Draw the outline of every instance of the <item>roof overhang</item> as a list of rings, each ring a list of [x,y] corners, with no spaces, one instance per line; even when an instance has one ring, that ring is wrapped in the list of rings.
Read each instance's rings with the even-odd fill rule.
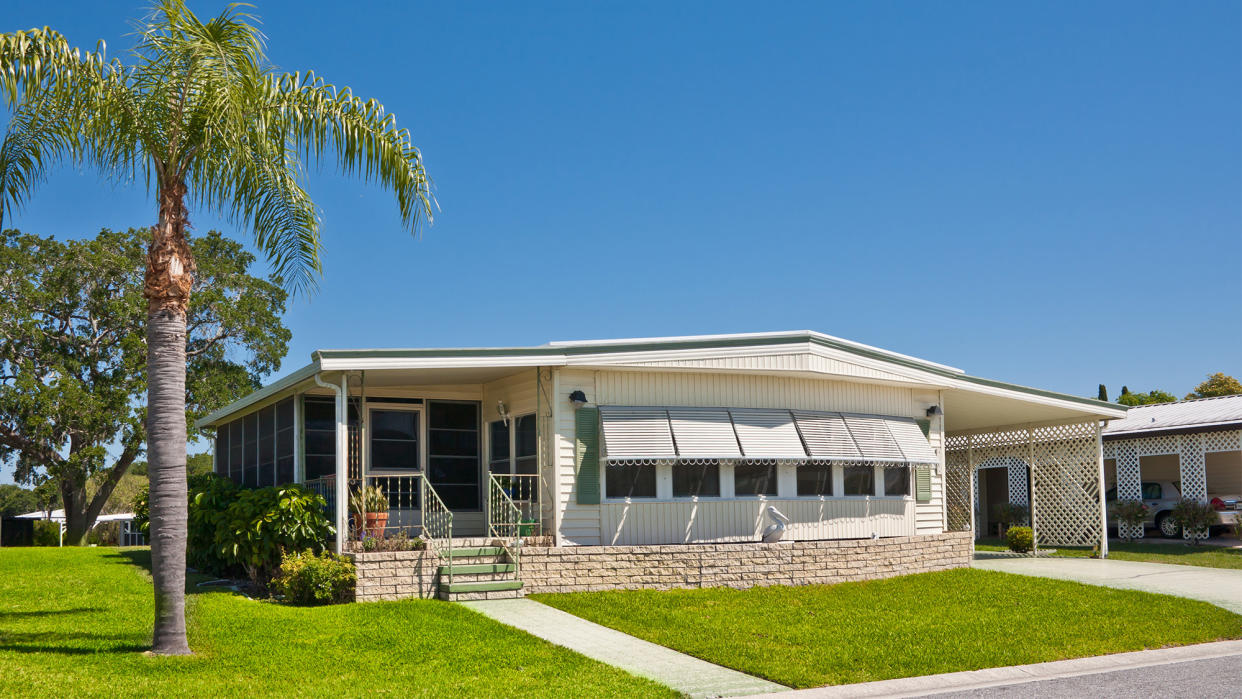
[[[1125,416],[1125,406],[966,375],[961,369],[810,331],[593,341],[559,342],[533,347],[323,350],[313,352],[312,363],[285,377],[198,421],[195,426],[206,427],[313,382],[316,373],[367,371],[367,386],[425,385],[486,382],[532,367],[574,367],[634,371],[683,371],[789,375],[905,386],[945,392],[947,429],[954,431],[1045,421],[1077,419],[1117,419]],[[779,369],[757,369],[745,357],[780,356],[786,359]]]

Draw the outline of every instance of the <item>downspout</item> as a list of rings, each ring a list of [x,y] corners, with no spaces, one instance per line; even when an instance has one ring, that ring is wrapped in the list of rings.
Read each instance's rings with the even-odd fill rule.
[[[340,385],[329,383],[323,380],[320,372],[314,375],[315,383],[321,387],[333,390],[335,397],[336,429],[335,452],[335,504],[334,523],[336,531],[335,542],[335,551],[338,555],[343,552],[347,528],[348,488],[348,408],[346,395],[347,385],[347,374],[342,372]]]

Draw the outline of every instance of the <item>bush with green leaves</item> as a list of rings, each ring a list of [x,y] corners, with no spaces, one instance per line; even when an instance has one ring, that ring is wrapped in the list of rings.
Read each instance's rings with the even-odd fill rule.
[[[252,581],[261,588],[265,587],[281,561],[285,551],[321,550],[334,531],[324,513],[325,501],[321,496],[296,485],[284,485],[251,490],[241,490],[235,500],[228,506],[215,531],[215,545],[221,557],[240,565]]]
[[[1114,503],[1111,508],[1111,516],[1117,522],[1119,531],[1128,541],[1133,538],[1130,532],[1140,531],[1147,519],[1149,513],[1149,509],[1146,504],[1138,500],[1121,500]]]
[[[1215,509],[1209,504],[1190,499],[1182,499],[1175,505],[1170,514],[1170,518],[1186,532],[1192,532],[1192,543],[1198,543],[1198,538],[1193,536],[1196,532],[1206,536],[1210,527],[1219,521],[1218,515]]]
[[[1006,537],[1009,549],[1014,552],[1021,553],[1026,553],[1031,552],[1034,548],[1034,534],[1032,528],[1024,526],[1016,526],[1008,529]]]
[[[230,576],[240,573],[241,569],[234,558],[222,554],[216,543],[216,533],[221,527],[226,526],[226,513],[230,505],[238,498],[241,488],[229,479],[213,473],[209,473],[189,477],[187,533],[187,563],[197,569],[217,575]]]
[[[347,602],[351,600],[355,589],[356,577],[355,566],[349,559],[326,552],[317,554],[310,550],[286,555],[271,582],[271,589],[274,594],[282,596],[286,602],[299,605],[317,605]]]

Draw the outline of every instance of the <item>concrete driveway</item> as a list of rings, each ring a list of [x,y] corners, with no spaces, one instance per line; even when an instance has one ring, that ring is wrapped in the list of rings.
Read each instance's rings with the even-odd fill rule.
[[[1049,557],[1045,558],[976,558],[972,564],[973,568],[1040,577],[1068,580],[1121,589],[1138,590],[1172,595],[1205,601],[1242,615],[1242,570],[1224,569],[1128,561]]]

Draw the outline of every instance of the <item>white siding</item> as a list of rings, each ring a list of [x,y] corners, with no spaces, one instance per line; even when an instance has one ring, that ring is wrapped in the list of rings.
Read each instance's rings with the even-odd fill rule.
[[[945,513],[944,482],[945,462],[944,435],[943,431],[944,419],[942,415],[932,419],[929,440],[931,446],[936,452],[939,458],[939,463],[932,473],[931,484],[931,497],[929,501],[916,503],[915,510],[916,530],[919,535],[943,533],[945,526]],[[922,404],[936,403],[942,405],[937,394],[916,393],[915,398]]]
[[[671,405],[721,407],[780,408],[853,412],[914,417],[923,416],[913,400],[913,388],[823,379],[763,375],[663,372],[598,371],[595,377],[597,395],[587,394],[593,402],[603,405]]]
[[[575,426],[576,411],[568,401],[568,395],[575,390],[583,390],[591,403],[596,403],[596,386],[592,371],[555,370],[551,402],[555,432],[553,450],[556,478],[556,500],[561,514],[557,525],[557,544],[600,545],[600,507],[596,505],[578,505],[577,500],[576,481],[574,468]]]
[[[897,386],[811,378],[667,371],[642,372],[567,368],[554,370],[555,383],[551,400],[555,430],[553,456],[556,477],[557,505],[561,515],[557,529],[559,543],[570,545],[664,543],[691,541],[754,541],[769,523],[763,510],[772,503],[796,521],[787,536],[804,539],[861,538],[932,533],[943,531],[943,479],[939,472],[933,478],[932,501],[917,504],[910,498],[838,498],[816,499],[774,497],[762,499],[609,503],[597,506],[576,504],[574,466],[574,411],[566,399],[571,391],[583,389],[592,405],[650,405],[795,409],[867,413],[922,418],[928,405],[939,403],[939,393]],[[933,423],[932,440],[943,461],[940,418]],[[782,493],[793,490],[792,469],[781,468]]]
[[[873,534],[884,537],[914,535],[913,501],[899,498],[878,498],[794,499],[766,498],[692,502],[607,503],[601,506],[606,545],[642,545],[699,542],[745,542],[758,540],[763,530],[772,523],[766,515],[766,508],[772,504],[793,520],[783,538],[792,539],[870,538]]]

